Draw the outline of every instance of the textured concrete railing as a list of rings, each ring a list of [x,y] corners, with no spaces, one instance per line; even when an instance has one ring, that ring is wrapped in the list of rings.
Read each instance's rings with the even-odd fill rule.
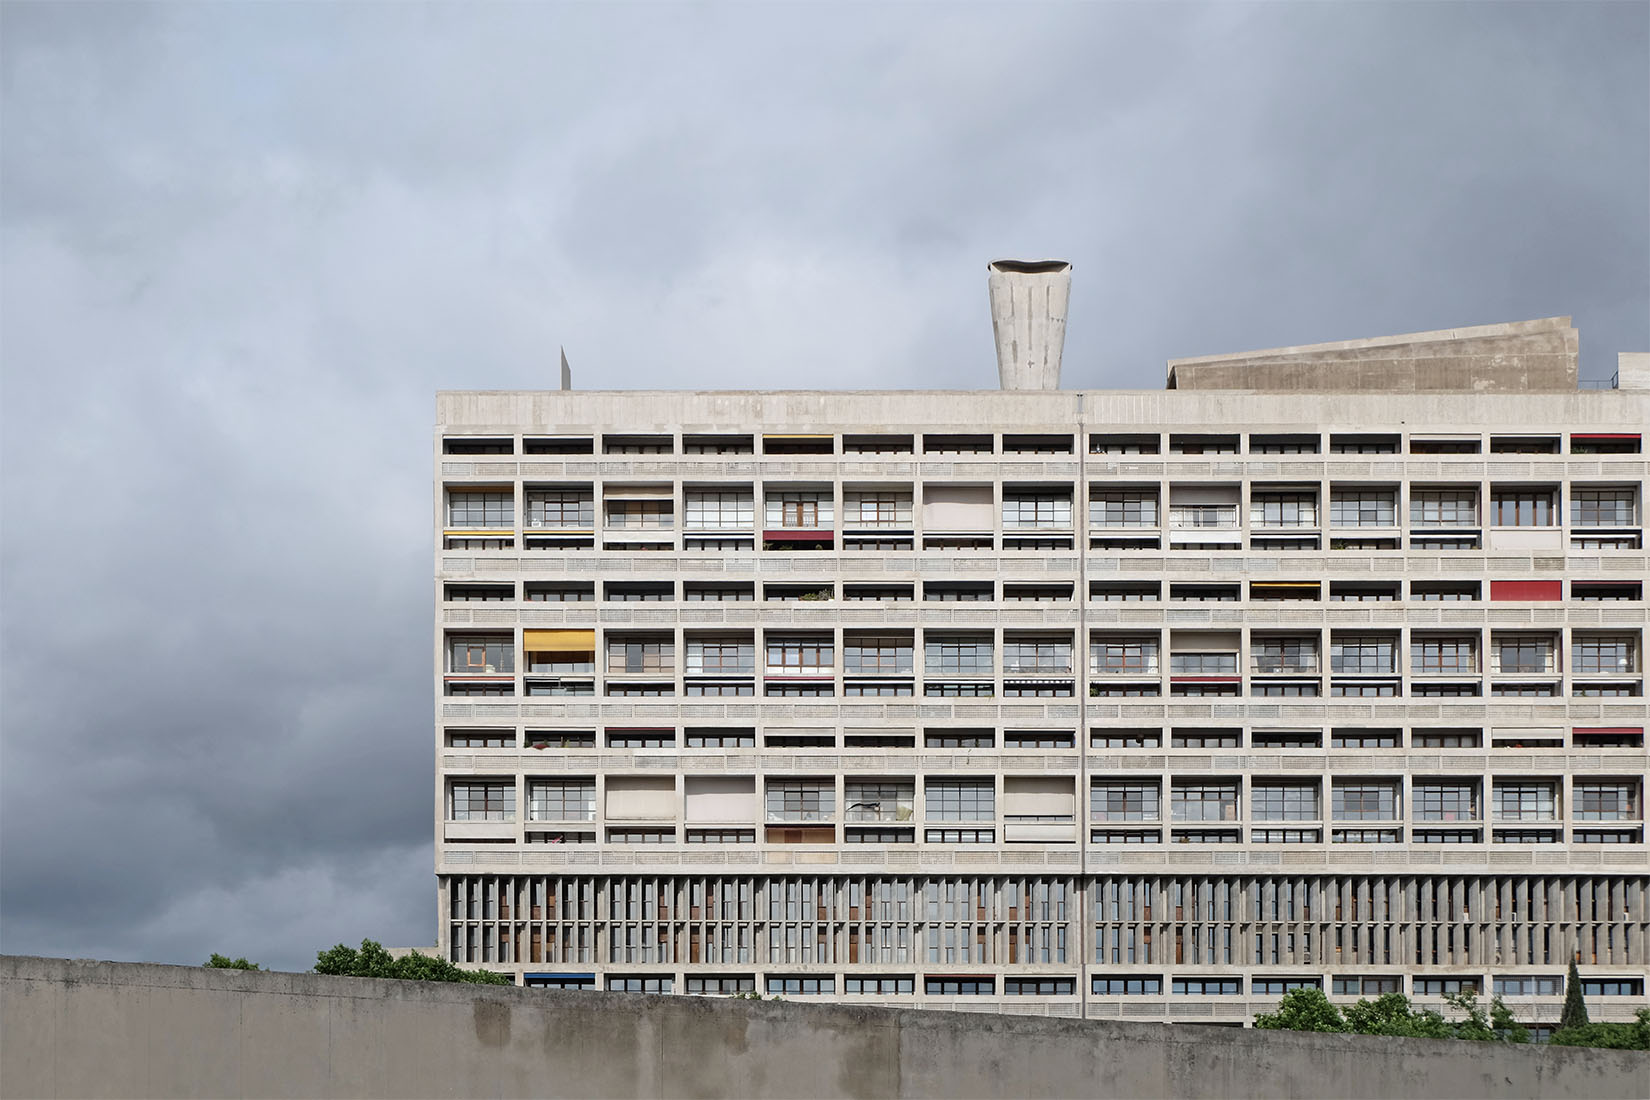
[[[0,1095],[7,1097],[297,1096],[394,1097],[963,1097],[1585,1097],[1597,1100],[1650,1096],[1650,1055],[1628,1052],[1377,1038],[699,998],[535,990],[0,956]]]

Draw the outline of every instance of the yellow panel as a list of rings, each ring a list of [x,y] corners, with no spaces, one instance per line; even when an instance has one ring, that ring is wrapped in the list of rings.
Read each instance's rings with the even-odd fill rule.
[[[764,433],[763,440],[800,440],[831,439],[835,437],[831,434],[770,434]]]
[[[576,653],[595,652],[595,630],[523,630],[523,650],[529,652]]]
[[[1259,588],[1310,588],[1315,589],[1320,587],[1320,582],[1269,582],[1255,581],[1252,586]]]

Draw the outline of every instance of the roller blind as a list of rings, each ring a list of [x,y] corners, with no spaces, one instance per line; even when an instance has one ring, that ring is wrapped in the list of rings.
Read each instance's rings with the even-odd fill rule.
[[[685,809],[687,822],[750,822],[756,820],[758,808],[753,778],[749,777],[688,777],[685,782]]]
[[[676,799],[674,777],[610,777],[606,783],[605,815],[611,819],[638,820],[673,819],[676,815]]]
[[[1073,784],[1069,778],[1049,777],[1009,777],[1004,780],[1004,814],[1008,816],[1034,815],[1038,816],[1074,815],[1075,800]]]
[[[593,653],[595,648],[595,630],[525,630],[523,634],[523,650],[529,652]]]

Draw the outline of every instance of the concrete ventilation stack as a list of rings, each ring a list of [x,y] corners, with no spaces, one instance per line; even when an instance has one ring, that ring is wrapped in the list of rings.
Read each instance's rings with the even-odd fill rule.
[[[998,260],[989,264],[989,294],[1002,390],[1058,390],[1071,278],[1071,263],[1061,260]]]

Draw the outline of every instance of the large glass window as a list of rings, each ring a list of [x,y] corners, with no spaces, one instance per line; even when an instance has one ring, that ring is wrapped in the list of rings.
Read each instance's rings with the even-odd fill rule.
[[[645,499],[619,499],[606,501],[606,526],[614,528],[637,529],[666,529],[674,527],[674,502],[669,500]]]
[[[1492,496],[1492,526],[1508,527],[1552,526],[1556,524],[1556,512],[1557,492],[1551,489],[1495,489]]]
[[[766,789],[766,811],[769,819],[788,821],[825,821],[834,819],[835,788],[833,782],[816,780],[769,780]]]
[[[529,490],[526,495],[527,527],[532,528],[562,528],[589,529],[594,526],[594,500],[591,490],[566,489],[562,490]]]
[[[861,635],[849,633],[844,639],[844,666],[847,674],[872,675],[910,675],[914,667],[914,644],[911,636],[891,635]]]
[[[995,816],[994,783],[988,779],[930,779],[925,782],[925,813],[929,821],[971,821],[992,820]]]
[[[1052,674],[1072,672],[1072,642],[1062,638],[1017,637],[1010,635],[1005,638],[1003,669],[1006,674]]]
[[[1469,489],[1412,489],[1410,499],[1410,523],[1412,527],[1468,527],[1477,525],[1477,492]]]
[[[482,781],[463,780],[453,782],[449,789],[449,819],[455,821],[514,821],[515,807],[515,786],[513,781]]]
[[[1636,491],[1631,488],[1577,488],[1572,491],[1571,520],[1573,527],[1614,527],[1635,526],[1637,522],[1636,507]]]
[[[1385,635],[1333,635],[1331,641],[1330,666],[1332,672],[1350,674],[1391,674],[1396,672],[1395,638]]]
[[[507,491],[454,491],[448,493],[447,527],[468,529],[497,527],[514,528],[514,493]]]
[[[456,674],[505,674],[514,672],[515,644],[511,635],[450,635],[449,640],[449,672]]]
[[[845,792],[846,820],[850,822],[888,822],[907,821],[912,817],[914,802],[914,783],[910,780],[851,780],[846,781]]]
[[[1314,636],[1282,637],[1254,636],[1251,641],[1251,653],[1252,671],[1257,674],[1312,674],[1319,670],[1318,639]]]
[[[1251,786],[1251,819],[1263,821],[1288,820],[1315,820],[1320,817],[1319,788],[1317,782],[1261,782]]]
[[[1411,671],[1418,674],[1476,674],[1478,670],[1477,649],[1477,637],[1472,635],[1411,635]]]
[[[1003,500],[1003,524],[1005,528],[1069,528],[1072,522],[1070,493],[1066,491],[1038,492],[1013,491],[1005,494]]]
[[[1288,491],[1255,491],[1251,498],[1251,526],[1261,528],[1300,527],[1317,527],[1317,495],[1312,492]]]
[[[1334,819],[1340,821],[1391,820],[1398,817],[1399,786],[1396,781],[1338,781],[1333,784],[1332,811]]]
[[[1096,527],[1154,527],[1158,525],[1158,498],[1156,492],[1151,490],[1121,490],[1093,493],[1090,500],[1090,525]]]
[[[666,637],[630,638],[609,636],[607,640],[608,673],[660,673],[673,671],[674,665],[674,640]]]
[[[1106,822],[1131,821],[1160,821],[1160,786],[1157,781],[1143,782],[1136,780],[1095,780],[1091,787],[1091,820]]]
[[[909,527],[912,523],[912,497],[908,492],[888,491],[848,491],[845,498],[845,525],[861,527]]]
[[[1615,821],[1638,820],[1640,816],[1638,797],[1639,785],[1635,780],[1599,781],[1575,782],[1573,789],[1572,815],[1577,821]]]
[[[931,636],[925,638],[925,671],[927,675],[950,676],[990,676],[993,671],[993,645],[990,635],[978,636]]]
[[[766,672],[771,675],[829,672],[834,671],[835,659],[834,642],[830,635],[796,637],[769,637],[766,641]]]
[[[765,522],[767,527],[817,530],[834,527],[833,496],[830,492],[810,491],[770,492],[765,496]]]
[[[1471,821],[1478,818],[1478,785],[1476,781],[1417,780],[1412,783],[1412,814],[1415,820],[1433,822]]]
[[[1557,814],[1557,785],[1548,781],[1525,782],[1496,780],[1493,790],[1494,818],[1498,821],[1555,821]]]
[[[1332,526],[1341,527],[1371,526],[1376,527],[1391,527],[1396,525],[1396,491],[1392,489],[1333,489],[1331,497],[1330,521]]]
[[[593,778],[570,778],[532,781],[529,786],[529,821],[555,821],[570,820],[587,821],[595,819],[595,782]]]
[[[691,674],[726,675],[750,675],[754,673],[754,640],[748,637],[731,636],[691,637],[687,639],[686,673]]]
[[[1578,634],[1573,637],[1571,655],[1573,672],[1585,674],[1626,674],[1636,671],[1637,637],[1629,634],[1599,635]]]
[[[754,499],[752,491],[736,489],[688,489],[685,495],[685,524],[688,529],[719,530],[750,530],[755,526]]]
[[[1237,781],[1175,781],[1171,789],[1171,820],[1175,822],[1236,821],[1238,812],[1239,785]]]
[[[1494,658],[1493,672],[1507,674],[1534,674],[1554,672],[1556,668],[1556,639],[1549,635],[1495,635],[1492,640],[1492,651]]]
[[[1096,675],[1156,675],[1159,670],[1159,639],[1155,635],[1127,636],[1091,639],[1091,672]]]

